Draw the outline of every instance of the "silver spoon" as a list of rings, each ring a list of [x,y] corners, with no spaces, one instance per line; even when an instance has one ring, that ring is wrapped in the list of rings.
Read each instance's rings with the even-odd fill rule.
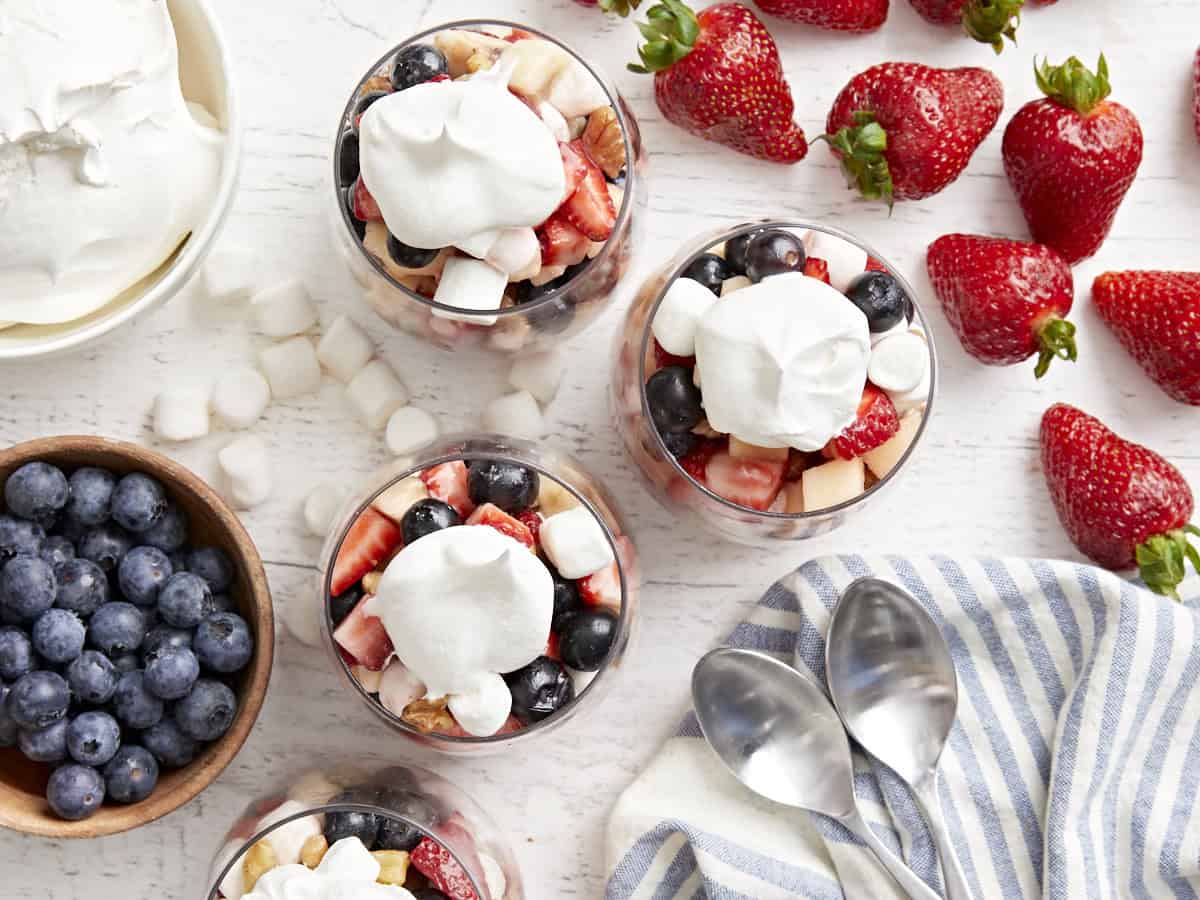
[[[826,674],[831,696],[846,728],[865,751],[890,767],[909,786],[925,815],[940,856],[948,900],[972,900],[972,894],[952,844],[937,797],[938,764],[957,713],[958,687],[955,667],[947,645],[936,624],[910,593],[889,581],[865,577],[852,583],[843,593],[830,622],[826,647]]]
[[[869,847],[912,900],[941,900],[928,886],[878,839],[857,808],[853,784],[853,766],[848,739],[835,710],[817,684],[794,669],[768,656],[744,650],[718,649],[701,658],[692,674],[692,694],[702,734],[728,769],[752,791],[780,804],[822,813],[839,821]]]

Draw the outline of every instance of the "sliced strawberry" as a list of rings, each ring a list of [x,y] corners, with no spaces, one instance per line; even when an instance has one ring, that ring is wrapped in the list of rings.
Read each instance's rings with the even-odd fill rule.
[[[559,147],[563,162],[566,185],[563,196],[568,197],[573,195],[589,171],[589,163],[581,141],[577,140],[569,143],[560,143]]]
[[[872,256],[868,256],[865,271],[887,271],[886,266],[878,259]]]
[[[621,586],[618,565],[615,562],[595,573],[577,581],[579,595],[585,604],[607,608],[619,613],[621,606]]]
[[[817,257],[809,256],[806,260],[804,271],[805,276],[816,278],[830,284],[830,279],[828,265],[826,261]]]
[[[475,508],[469,496],[467,467],[463,461],[457,460],[432,467],[421,472],[420,477],[425,484],[431,497],[441,500],[455,509],[464,519],[470,515]]]
[[[561,211],[555,213],[536,229],[542,252],[542,266],[569,266],[580,262],[586,257],[590,244],[588,237],[572,224]]]
[[[528,509],[518,514],[515,518],[529,529],[534,542],[534,548],[536,549],[539,542],[540,530],[543,520],[540,514],[536,510]]]
[[[353,213],[358,220],[366,222],[373,221],[382,221],[383,218],[379,207],[360,176],[355,182],[353,190]]]
[[[551,632],[548,639],[547,645],[542,655],[561,662],[560,646],[559,648],[560,638],[557,633]]]
[[[381,671],[386,665],[393,653],[393,645],[381,620],[364,612],[364,606],[371,596],[366,594],[334,632],[334,639],[341,649],[352,657],[355,663],[373,671]]]
[[[694,479],[702,483],[706,483],[706,469],[709,462],[717,453],[721,452],[727,448],[727,439],[711,438],[703,438],[692,451],[679,460],[681,466]]]
[[[445,73],[441,73],[431,78],[428,83],[439,83],[449,81],[451,80],[449,75]]]
[[[333,595],[338,596],[372,570],[403,542],[399,526],[369,506],[351,526],[343,541],[334,564],[330,588]]]
[[[412,851],[410,857],[411,865],[427,878],[433,886],[451,900],[478,900],[478,896],[471,884],[469,876],[447,848],[428,838],[423,838]]]
[[[603,173],[598,167],[589,163],[588,171],[579,186],[563,205],[562,210],[568,220],[592,241],[605,241],[611,236],[616,220],[616,210]]]
[[[760,461],[734,457],[724,451],[717,454],[710,459],[705,469],[706,483],[710,490],[730,501],[756,510],[766,510],[771,506],[782,487],[786,463]]]
[[[867,383],[858,407],[856,420],[826,446],[825,451],[827,456],[844,459],[856,458],[882,445],[899,431],[900,421],[895,407],[887,394],[874,385]]]
[[[669,366],[678,365],[683,366],[690,369],[694,369],[696,365],[696,360],[695,356],[689,356],[685,357],[672,354],[668,352],[661,346],[657,340],[652,338],[654,355],[655,361],[657,368],[664,368]]]
[[[504,40],[510,43],[515,43],[519,41],[536,38],[535,36],[529,32],[515,27]]]
[[[466,525],[484,525],[489,526],[529,547],[531,550],[535,549],[535,541],[529,528],[520,521],[506,513],[498,507],[490,503],[485,503],[477,508],[466,521]]]

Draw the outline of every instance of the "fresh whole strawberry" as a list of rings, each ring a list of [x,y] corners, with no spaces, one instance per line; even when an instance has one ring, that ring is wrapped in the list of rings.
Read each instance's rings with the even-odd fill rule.
[[[648,43],[638,49],[642,64],[628,66],[633,72],[654,73],[655,99],[666,120],[695,135],[758,158],[781,163],[795,163],[806,157],[808,146],[803,132],[793,119],[794,101],[784,77],[778,49],[768,30],[749,8],[737,3],[719,3],[703,10],[698,16],[680,0],[662,0],[648,12],[649,21],[638,26]]]
[[[1047,483],[1059,517],[1073,542],[1083,553],[1101,565],[1117,571],[1138,566],[1142,578],[1152,591],[1178,598],[1177,587],[1186,575],[1187,562],[1200,571],[1200,552],[1189,542],[1188,535],[1200,535],[1200,530],[1189,524],[1194,508],[1193,494],[1180,472],[1157,453],[1121,438],[1098,420],[1069,405],[1059,403],[1049,408],[1043,416],[1040,433],[1042,462]]]
[[[839,158],[850,186],[870,200],[918,200],[940,192],[960,176],[978,146],[994,128],[1003,106],[1003,87],[994,74],[982,68],[939,69],[916,63],[891,62],[877,65],[855,76],[839,93],[828,116],[826,140],[835,156]]]
[[[934,24],[958,24],[972,38],[982,43],[990,44],[998,54],[1004,47],[1003,38],[1016,41],[1016,30],[1020,22],[1020,12],[1025,0],[909,0],[922,17]]]
[[[1200,48],[1196,53],[1193,69],[1193,110],[1194,126],[1198,140],[1200,140]]]
[[[1104,273],[1095,279],[1092,291],[1094,303],[1101,317],[1150,378],[1175,400],[1192,405],[1200,405],[1200,272],[1127,271]]]
[[[1018,198],[1034,240],[1053,247],[1072,265],[1095,254],[1107,237],[1120,204],[1136,176],[1143,155],[1143,134],[1136,118],[1126,107],[1106,99],[1111,90],[1106,60],[1102,55],[1095,75],[1074,56],[1057,68],[1044,61],[1036,70],[1037,83],[1047,97],[1026,104],[1015,115],[1005,130],[1002,149],[1005,170]]]
[[[889,0],[755,0],[756,4],[763,12],[794,22],[833,30],[860,33],[877,30],[886,21],[889,9]]]
[[[944,308],[948,320],[966,351],[988,365],[1013,365],[1037,354],[1036,377],[1042,377],[1055,357],[1073,361],[1077,358],[1074,324],[1065,320],[1075,299],[1071,269],[1058,253],[1044,245],[962,234],[952,234],[937,239],[928,249],[927,269],[935,291]]]

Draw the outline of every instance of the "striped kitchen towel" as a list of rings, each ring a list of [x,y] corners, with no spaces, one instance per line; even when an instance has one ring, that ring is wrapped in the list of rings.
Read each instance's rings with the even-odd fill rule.
[[[1175,604],[1097,568],[1052,561],[844,556],[810,562],[772,586],[728,644],[794,660],[824,685],[824,633],[839,592],[855,578],[872,574],[906,585],[934,617],[952,649],[960,683],[960,710],[942,761],[941,805],[976,900],[1115,898],[1198,898],[1200,880],[1200,583],[1194,578],[1182,587],[1188,604]],[[777,806],[752,795],[726,772],[703,740],[692,712],[676,734],[620,799],[609,823],[607,900],[770,900],[781,898],[872,900],[903,897],[870,853],[834,820]],[[938,863],[928,832],[909,795],[889,771],[874,767],[856,751],[856,787],[864,814],[880,836],[935,890],[941,890]]]

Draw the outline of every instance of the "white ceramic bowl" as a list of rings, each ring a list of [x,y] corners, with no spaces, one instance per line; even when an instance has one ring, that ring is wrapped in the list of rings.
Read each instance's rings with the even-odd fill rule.
[[[242,157],[241,122],[230,55],[208,0],[167,0],[176,30],[179,48],[181,79],[185,98],[198,102],[216,117],[226,137],[220,180],[205,220],[160,268],[98,311],[73,322],[44,326],[22,325],[0,330],[0,362],[41,358],[62,354],[94,343],[120,326],[157,307],[176,295],[199,269],[216,240],[234,198]]]

